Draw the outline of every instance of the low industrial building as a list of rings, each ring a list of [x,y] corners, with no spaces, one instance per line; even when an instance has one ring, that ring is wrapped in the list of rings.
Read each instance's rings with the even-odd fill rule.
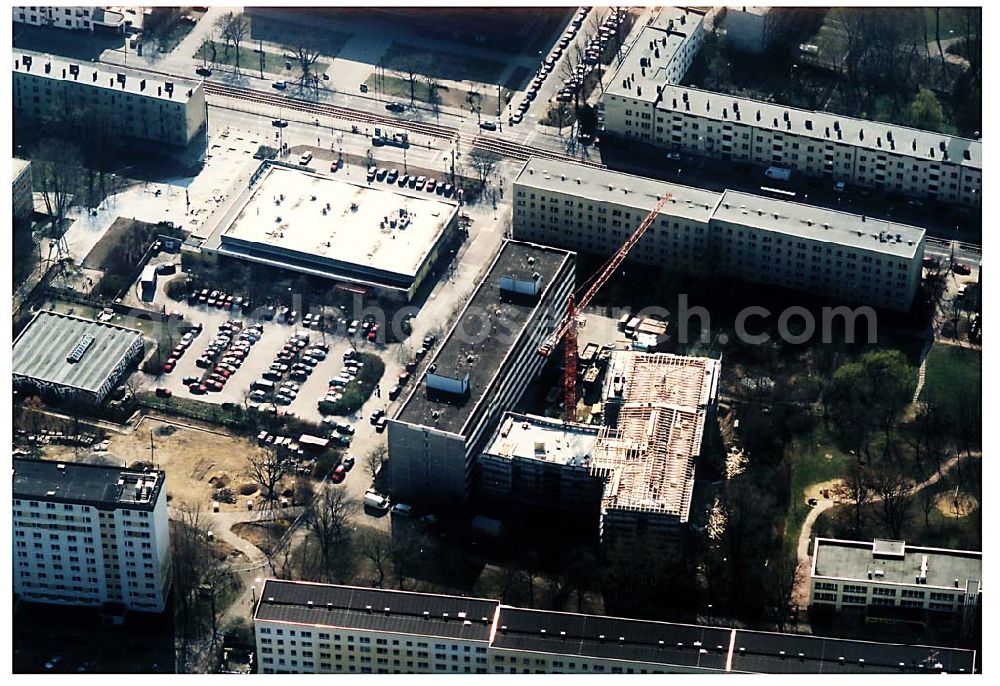
[[[250,185],[237,196],[202,247],[203,252],[264,264],[334,281],[339,287],[357,292],[373,291],[382,296],[409,301],[413,298],[458,227],[458,202],[423,192],[384,184],[374,186],[279,163],[264,162],[251,177]]]
[[[14,223],[24,222],[30,219],[33,214],[33,188],[31,162],[23,159],[13,158],[12,207]]]
[[[854,214],[735,191],[709,191],[563,161],[530,158],[514,182],[513,236],[518,239],[535,241],[587,253],[611,254],[618,250],[665,193],[672,195],[654,223],[628,255],[631,261],[683,271],[712,269],[715,273],[757,283],[776,285],[836,300],[907,312],[920,285],[926,232],[920,228]]]
[[[113,133],[125,138],[184,148],[207,133],[207,105],[201,83],[95,62],[78,62],[62,57],[15,50],[12,59],[14,112],[16,116],[31,118],[41,123],[48,118],[69,113],[99,121]]]
[[[440,345],[430,363],[388,425],[388,448],[392,496],[405,502],[458,506],[471,496],[475,458],[494,431],[503,412],[519,400],[529,382],[537,376],[545,361],[538,349],[565,315],[567,298],[575,287],[575,253],[523,242],[506,241]]]
[[[975,650],[834,639],[808,635],[749,631],[721,626],[704,626],[519,608],[505,605],[494,600],[268,579],[264,584],[253,620],[260,671],[266,674],[340,674],[363,673],[394,674],[723,674],[727,673],[796,674],[973,674],[977,669]]]
[[[93,607],[111,611],[163,612],[171,584],[171,567],[165,472],[45,460],[13,458],[13,563],[14,593],[23,600],[42,603]]]
[[[142,357],[144,346],[141,331],[69,315],[40,310],[14,341],[12,360],[13,385],[18,392],[37,394],[48,400],[93,405],[102,403],[111,391],[121,383]]]
[[[784,168],[807,176],[825,178],[830,185],[839,182],[974,208],[982,205],[982,141],[874,121],[867,121],[833,113],[806,110],[677,85],[661,78],[657,87],[643,89],[644,101],[608,89],[603,97],[605,131],[617,137],[705,157]]]
[[[974,621],[982,596],[982,553],[978,551],[964,551],[907,545],[904,541],[877,539],[871,542],[818,538],[814,541],[810,585],[810,604],[815,607],[829,607],[838,610],[864,611],[870,608],[898,608],[956,615],[965,623]]]

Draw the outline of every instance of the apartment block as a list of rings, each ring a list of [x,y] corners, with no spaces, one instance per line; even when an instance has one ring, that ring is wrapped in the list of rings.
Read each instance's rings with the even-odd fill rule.
[[[12,10],[12,17],[15,24],[22,24],[92,32],[122,32],[125,24],[125,16],[119,11],[97,7],[14,6]]]
[[[904,541],[877,539],[871,542],[818,538],[814,542],[810,586],[810,604],[819,607],[832,607],[838,610],[863,610],[868,607],[903,608],[958,615],[965,621],[971,621],[982,598],[982,553],[978,551],[964,551],[907,545]]]
[[[91,62],[78,63],[60,57],[18,51],[13,54],[13,101],[16,115],[43,121],[54,112],[74,112],[99,120],[117,134],[127,138],[184,147],[207,132],[207,107],[201,82],[170,79],[144,72]]]
[[[33,189],[31,164],[30,160],[14,158],[13,162],[12,207],[13,218],[15,222],[25,221],[33,215]]]
[[[602,100],[606,130],[616,131],[628,124],[628,129],[634,126],[637,131],[652,131],[655,114],[656,97],[663,84],[681,83],[701,47],[704,37],[704,11],[681,7],[666,7],[661,9],[649,24],[640,30],[637,38],[627,52],[614,74],[608,77]]]
[[[742,53],[759,55],[767,51],[779,33],[779,25],[778,8],[754,6],[731,6],[726,8],[725,24],[725,39],[727,48]]]
[[[389,464],[393,496],[400,500],[445,506],[462,504],[472,493],[475,458],[494,431],[504,410],[515,404],[546,362],[538,350],[564,315],[567,299],[575,286],[575,253],[518,241],[507,240],[439,346],[427,369],[388,424]]]
[[[976,651],[948,648],[835,639],[803,634],[785,634],[519,608],[501,604],[494,600],[267,579],[253,618],[261,673],[354,674],[649,674],[837,674],[888,673],[904,674],[975,673]]]
[[[169,533],[164,472],[54,461],[13,458],[13,573],[15,594],[27,601],[157,613],[163,612],[171,581]]]
[[[514,182],[513,234],[516,239],[541,242],[581,252],[610,255],[618,249],[666,192],[671,196],[650,228],[629,254],[629,260],[683,272],[696,268],[752,282],[777,285],[836,300],[907,312],[920,285],[925,239],[924,229],[873,218],[735,191],[708,191],[563,161],[530,158]]]
[[[858,119],[827,112],[809,111],[676,85],[664,81],[654,89],[644,88],[642,97],[608,89],[603,97],[605,131],[622,138],[712,158],[786,168],[800,174],[937,201],[971,207],[982,206],[982,146],[980,141],[884,123]]]
[[[329,674],[333,673],[486,674],[488,669],[488,646],[499,603],[490,600],[268,579],[263,586],[254,616],[254,625],[259,669],[264,674],[280,673]]]

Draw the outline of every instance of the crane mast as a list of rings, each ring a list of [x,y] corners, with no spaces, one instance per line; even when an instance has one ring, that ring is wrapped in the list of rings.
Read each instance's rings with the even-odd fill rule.
[[[565,341],[564,352],[563,404],[563,418],[567,421],[576,421],[576,384],[578,353],[578,331],[577,312],[583,310],[607,282],[655,220],[663,206],[672,196],[666,192],[625,242],[594,275],[575,292],[568,296],[565,316],[539,349],[539,354],[548,357],[561,341]]]

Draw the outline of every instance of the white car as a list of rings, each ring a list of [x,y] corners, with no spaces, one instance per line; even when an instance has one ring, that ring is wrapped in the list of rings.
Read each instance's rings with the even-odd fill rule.
[[[313,158],[313,154],[309,151],[306,151],[300,156],[299,160],[299,164],[304,166],[309,164]]]

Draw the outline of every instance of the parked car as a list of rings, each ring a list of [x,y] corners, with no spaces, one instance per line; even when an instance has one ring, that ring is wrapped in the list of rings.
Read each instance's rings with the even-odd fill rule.
[[[333,471],[331,475],[331,481],[336,484],[345,481],[347,469],[343,464],[339,464]]]
[[[285,90],[287,87],[287,83],[284,81],[276,81],[272,83],[272,88],[280,90]]]
[[[973,272],[970,266],[959,262],[955,262],[952,268],[952,271],[957,274],[964,275],[969,275]]]
[[[392,101],[385,105],[385,109],[389,111],[394,112],[400,113],[404,112],[406,108],[404,104],[396,101]]]
[[[390,511],[392,515],[396,515],[401,516],[408,517],[412,516],[412,507],[403,503],[398,503],[393,505]]]
[[[155,390],[155,394],[157,397],[168,398],[172,397],[172,392],[169,388],[160,387]]]
[[[497,123],[490,121],[484,121],[480,123],[480,128],[484,130],[495,131],[497,130]]]

